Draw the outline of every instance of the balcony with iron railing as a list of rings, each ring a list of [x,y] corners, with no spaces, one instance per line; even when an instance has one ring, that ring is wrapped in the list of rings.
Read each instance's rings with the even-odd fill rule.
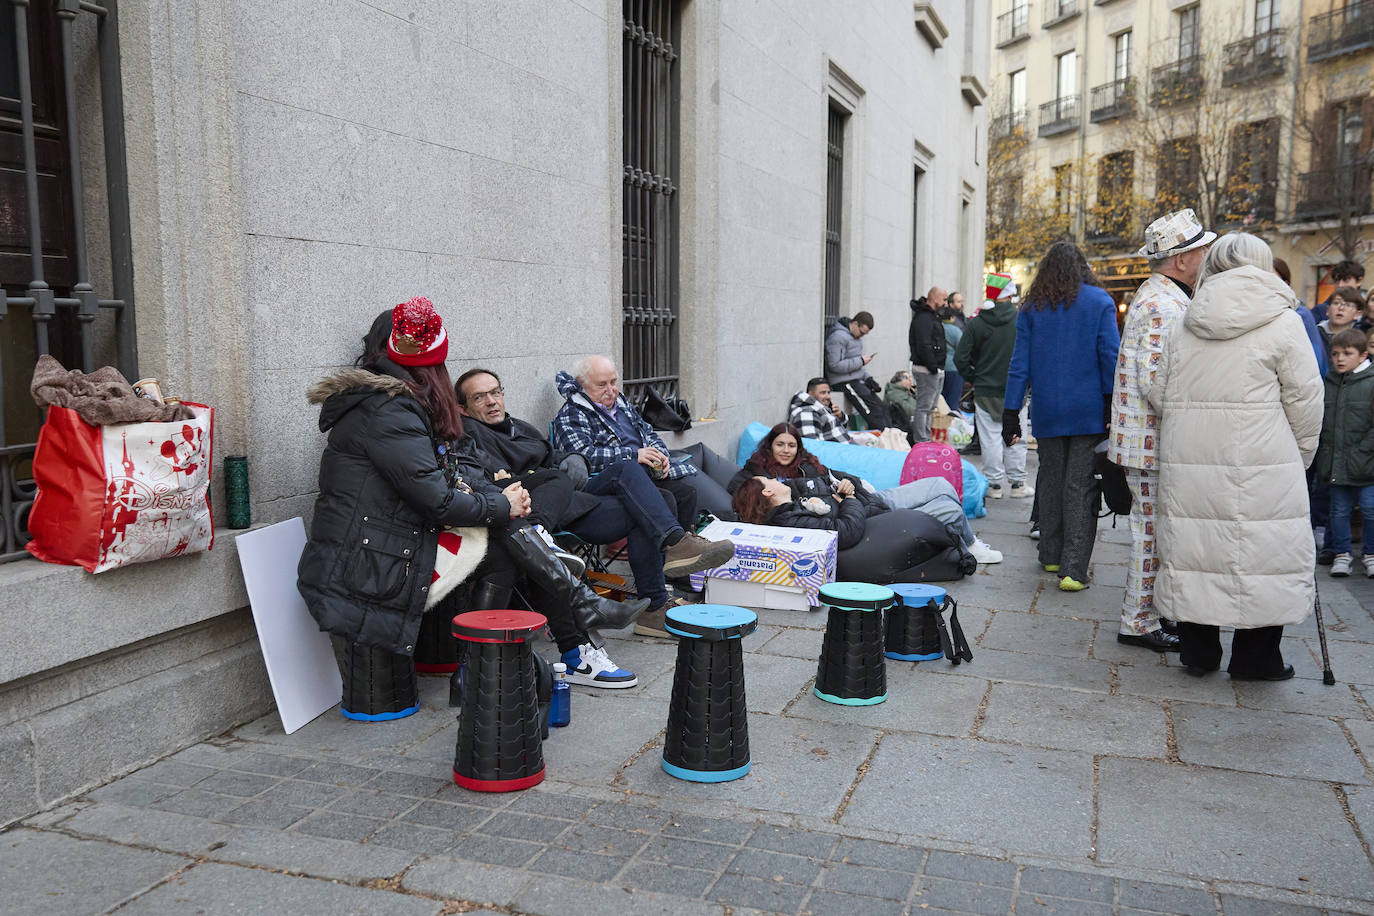
[[[1081,0],[1046,0],[1045,17],[1042,28],[1049,29],[1076,18],[1081,12]]]
[[[1164,107],[1192,100],[1200,96],[1204,86],[1202,60],[1201,56],[1190,56],[1165,65],[1153,68],[1151,72],[1151,104],[1158,107]]]
[[[1096,123],[1135,115],[1136,109],[1136,80],[1132,77],[1128,77],[1095,87],[1091,90],[1089,111],[1090,121]]]
[[[1028,6],[1014,9],[998,16],[996,22],[996,48],[1003,48],[1028,38],[1030,14]]]
[[[1270,179],[1228,192],[1222,203],[1221,210],[1216,219],[1218,229],[1253,229],[1275,222],[1277,214],[1277,179]]]
[[[1223,50],[1224,66],[1222,83],[1232,87],[1254,82],[1280,75],[1284,72],[1286,64],[1286,29],[1274,29],[1245,39],[1226,44]]]
[[[1008,112],[993,118],[989,127],[989,135],[992,140],[1011,139],[1025,139],[1029,118],[1029,112],[1026,108],[1021,110]]]
[[[1077,129],[1081,122],[1081,97],[1077,94],[1061,97],[1041,105],[1038,132],[1039,137],[1050,137]]]
[[[1308,61],[1317,61],[1368,49],[1374,46],[1374,0],[1351,0],[1341,8],[1312,17],[1309,21],[1308,34]]]
[[[1355,218],[1371,214],[1371,166],[1367,159],[1360,157],[1355,161],[1339,167],[1308,172],[1298,175],[1292,218],[1299,221],[1337,219],[1343,217]]]

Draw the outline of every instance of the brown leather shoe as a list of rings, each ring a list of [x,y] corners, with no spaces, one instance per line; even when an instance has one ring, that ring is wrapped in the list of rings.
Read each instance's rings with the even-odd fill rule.
[[[663,569],[665,578],[670,578],[717,567],[729,562],[734,554],[734,544],[727,540],[712,541],[695,534],[686,533],[677,543],[665,549]]]
[[[685,599],[679,597],[670,599],[657,607],[642,613],[636,620],[633,632],[637,635],[668,639],[676,637],[666,630],[666,614],[668,610],[692,603]]]

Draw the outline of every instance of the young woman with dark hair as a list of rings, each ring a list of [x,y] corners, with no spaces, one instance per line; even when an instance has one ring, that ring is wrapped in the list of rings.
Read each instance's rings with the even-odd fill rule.
[[[1115,368],[1120,342],[1114,300],[1101,286],[1082,251],[1070,241],[1053,243],[1042,260],[1017,317],[1016,338],[1007,378],[1002,427],[1003,442],[1008,446],[1021,439],[1020,414],[1028,392],[1034,392],[1029,414],[1040,457],[1037,497],[1040,524],[1039,559],[1046,571],[1056,574],[1062,591],[1081,591],[1087,587],[1087,573],[1096,533],[1096,510],[1092,471],[1094,449],[1107,433]]]

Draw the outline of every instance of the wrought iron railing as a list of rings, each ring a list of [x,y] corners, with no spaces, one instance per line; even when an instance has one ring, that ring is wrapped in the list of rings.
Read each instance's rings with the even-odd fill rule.
[[[1089,111],[1090,121],[1095,123],[1134,115],[1136,110],[1136,80],[1132,77],[1128,77],[1095,87],[1091,90]]]
[[[1199,56],[1190,56],[1165,65],[1153,68],[1151,72],[1151,104],[1157,106],[1167,106],[1192,100],[1200,96],[1204,87],[1203,59]]]
[[[989,127],[989,136],[993,139],[1024,137],[1029,121],[1029,112],[1026,108],[1018,111],[1008,112],[993,118]]]
[[[1080,0],[1045,0],[1043,28],[1050,28],[1077,16],[1081,11]]]
[[[1223,82],[1229,86],[1237,86],[1283,74],[1285,67],[1287,30],[1280,28],[1261,33],[1248,38],[1226,44],[1223,50],[1224,63]]]
[[[1027,38],[1029,34],[1029,5],[1015,8],[998,16],[996,22],[996,45],[1000,48]]]
[[[1077,94],[1058,98],[1040,106],[1040,113],[1038,133],[1040,137],[1047,137],[1077,129],[1081,121],[1081,97]]]
[[[1308,35],[1308,61],[1317,61],[1374,47],[1374,0],[1349,0],[1343,7],[1313,17],[1309,20]]]
[[[1319,220],[1345,217],[1354,218],[1371,214],[1371,167],[1368,161],[1358,160],[1341,167],[1312,171],[1298,175],[1292,218],[1296,220]]]
[[[0,128],[18,132],[23,187],[21,219],[14,220],[19,242],[5,271],[27,260],[27,283],[7,283],[0,319],[0,330],[17,349],[19,310],[25,310],[32,326],[32,350],[25,341],[22,352],[35,358],[52,353],[61,344],[71,368],[94,371],[98,344],[103,354],[111,342],[99,339],[97,323],[102,313],[113,313],[113,355],[121,372],[132,380],[137,378],[131,243],[117,12],[117,1],[58,0],[36,3],[25,0],[0,0],[0,16],[11,17],[15,44],[12,64],[6,48],[0,48],[0,66],[14,66],[18,98],[0,97]],[[29,397],[27,389],[7,391],[0,376],[0,563],[26,556],[27,518],[36,491],[32,479],[33,444],[6,430],[6,415],[20,416]],[[98,72],[110,254],[110,289],[104,297],[96,288],[91,275],[83,179],[83,149],[93,146],[80,130],[79,101],[87,92],[91,71]],[[95,60],[78,50],[75,34],[79,17],[95,16]],[[35,91],[41,89],[45,98],[58,99],[65,118],[36,126]],[[30,35],[52,35],[54,22],[37,17],[55,18],[59,63],[32,53]],[[52,240],[63,233],[68,241],[60,272],[53,269]],[[48,164],[54,155],[65,156],[65,173],[57,179]],[[69,201],[69,211],[53,216],[53,200]]]
[[[627,399],[637,403],[650,386],[666,396],[677,396],[679,383],[679,311],[678,138],[679,134],[677,12],[674,0],[625,0],[623,32],[623,181],[622,388]]]

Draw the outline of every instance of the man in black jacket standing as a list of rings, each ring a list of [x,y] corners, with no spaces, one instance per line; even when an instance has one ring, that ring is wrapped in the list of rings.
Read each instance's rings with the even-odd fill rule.
[[[909,329],[909,345],[915,388],[916,408],[911,437],[913,442],[929,441],[931,437],[931,418],[938,401],[942,380],[941,376],[946,357],[946,339],[938,311],[946,306],[947,292],[939,287],[932,287],[926,296],[911,301],[910,306],[913,313]]]

